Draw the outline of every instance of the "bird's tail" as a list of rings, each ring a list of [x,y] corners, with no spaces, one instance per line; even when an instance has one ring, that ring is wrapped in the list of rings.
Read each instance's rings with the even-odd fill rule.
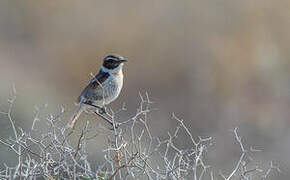
[[[82,103],[80,103],[77,108],[74,112],[69,121],[67,124],[67,127],[72,128],[74,127],[76,121],[80,115],[85,109],[85,108]]]

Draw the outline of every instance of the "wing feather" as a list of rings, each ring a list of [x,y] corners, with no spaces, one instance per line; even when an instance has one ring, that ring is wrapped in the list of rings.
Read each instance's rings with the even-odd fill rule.
[[[100,71],[90,82],[85,88],[82,92],[80,96],[78,98],[78,102],[80,102],[82,98],[83,98],[88,101],[95,101],[102,100],[104,97],[105,93],[104,93],[102,84],[105,82],[110,75],[108,72],[103,72],[101,69]]]

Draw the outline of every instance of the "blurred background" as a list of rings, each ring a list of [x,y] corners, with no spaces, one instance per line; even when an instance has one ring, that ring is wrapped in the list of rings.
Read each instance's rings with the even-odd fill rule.
[[[6,99],[11,95],[13,82],[17,90],[17,98],[13,115],[17,125],[27,129],[31,126],[35,113],[34,106],[47,103],[52,113],[59,112],[61,105],[66,109],[68,117],[75,107],[74,103],[83,88],[90,80],[90,73],[96,73],[102,64],[102,60],[108,53],[115,52],[130,59],[124,68],[124,87],[118,100],[109,106],[113,109],[119,109],[125,102],[128,110],[126,116],[135,112],[139,102],[139,92],[148,93],[158,111],[153,111],[150,125],[155,136],[163,137],[167,136],[167,132],[177,124],[170,118],[172,112],[183,119],[195,136],[213,136],[215,144],[214,151],[208,158],[208,163],[221,170],[232,170],[240,154],[238,145],[234,142],[232,134],[229,130],[238,126],[246,144],[265,151],[257,155],[257,162],[266,167],[271,159],[281,164],[282,174],[275,173],[275,179],[288,179],[290,170],[290,157],[289,153],[290,143],[290,52],[288,48],[290,40],[290,1],[252,0],[235,1],[223,0],[187,0],[183,1],[169,0],[153,0],[139,1],[131,0],[119,1],[115,0],[101,1],[53,0],[47,1],[27,0],[0,0],[0,92],[1,108],[5,109]],[[6,118],[0,115],[0,137],[13,135]],[[11,162],[4,147],[0,146],[0,164]],[[91,154],[97,159],[103,156],[95,155],[102,150],[95,147]],[[94,122],[94,116],[86,116]]]

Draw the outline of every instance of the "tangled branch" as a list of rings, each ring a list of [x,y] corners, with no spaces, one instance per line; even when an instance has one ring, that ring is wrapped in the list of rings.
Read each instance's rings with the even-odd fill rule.
[[[227,176],[222,173],[215,175],[211,167],[205,162],[205,158],[209,149],[213,147],[212,138],[194,137],[182,119],[177,118],[175,114],[171,115],[177,124],[175,128],[167,133],[167,137],[162,139],[158,137],[153,137],[149,124],[149,113],[153,110],[151,107],[152,103],[147,93],[144,95],[140,95],[140,102],[139,107],[133,116],[125,120],[116,119],[118,112],[127,110],[124,106],[116,112],[110,110],[109,115],[113,125],[113,129],[108,137],[109,144],[103,151],[105,154],[103,162],[96,170],[93,170],[87,157],[87,142],[98,135],[88,136],[92,132],[96,132],[95,128],[90,127],[88,120],[80,131],[74,130],[68,130],[62,123],[65,110],[63,108],[57,115],[50,115],[44,119],[40,118],[42,111],[46,106],[38,108],[30,130],[25,131],[15,125],[11,115],[16,96],[15,88],[12,97],[8,101],[9,106],[7,111],[1,111],[0,113],[8,117],[13,133],[13,137],[6,139],[0,139],[0,143],[16,154],[18,161],[17,165],[13,167],[7,167],[0,172],[0,177],[6,179],[35,179],[41,177],[47,179],[84,179],[109,180],[138,179],[161,180],[179,180],[192,179],[196,180],[211,179],[213,180],[215,176],[228,180],[236,178],[246,180],[255,177],[259,179],[266,179],[273,170],[280,171],[278,166],[271,162],[270,166],[267,170],[262,171],[257,167],[251,168],[245,160],[250,154],[259,151],[252,148],[246,149],[236,127],[233,131],[234,137],[241,149],[241,155],[233,169]],[[37,122],[46,123],[47,127],[46,130],[38,132],[37,127]],[[77,134],[78,138],[77,144],[74,147],[69,140],[72,134]],[[187,141],[191,143],[188,146],[183,148],[178,145],[177,141]],[[31,136],[31,133],[37,131],[37,136]]]

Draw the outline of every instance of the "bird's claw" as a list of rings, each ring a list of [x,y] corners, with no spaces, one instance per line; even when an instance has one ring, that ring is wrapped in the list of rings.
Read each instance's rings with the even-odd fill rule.
[[[112,127],[108,129],[113,130],[118,129],[118,128],[120,125],[120,123],[115,123],[115,125],[112,123],[111,125]]]
[[[100,107],[98,111],[100,114],[107,114],[107,109],[104,107]]]

